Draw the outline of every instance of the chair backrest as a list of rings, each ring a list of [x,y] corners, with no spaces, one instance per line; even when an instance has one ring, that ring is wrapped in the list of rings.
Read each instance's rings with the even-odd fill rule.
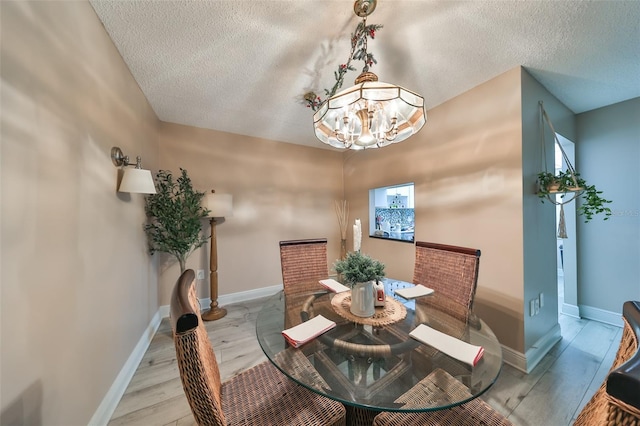
[[[286,295],[325,289],[317,281],[328,277],[327,246],[327,239],[305,239],[303,240],[294,240],[280,241],[280,253],[284,292]]]
[[[200,314],[200,309],[195,286],[195,272],[189,268],[179,278],[173,290],[170,305],[170,319],[176,351],[176,356],[184,391],[186,395],[197,424],[221,426],[226,424],[221,402],[221,380],[218,364],[205,327]]]
[[[623,308],[623,317],[624,323],[623,336],[612,369],[607,378],[607,393],[612,396],[636,408],[640,415],[640,353],[639,349],[640,329],[640,301],[629,301],[624,303]]]
[[[607,378],[578,415],[574,424],[576,426],[588,426],[598,424],[618,424],[623,425],[640,424],[640,353],[638,343],[640,336],[640,301],[626,301],[623,306],[623,334],[612,366]],[[614,423],[608,423],[612,418]]]
[[[469,311],[472,307],[477,284],[481,250],[475,249],[427,242],[417,241],[413,280],[413,284],[420,284],[433,289],[444,298]]]

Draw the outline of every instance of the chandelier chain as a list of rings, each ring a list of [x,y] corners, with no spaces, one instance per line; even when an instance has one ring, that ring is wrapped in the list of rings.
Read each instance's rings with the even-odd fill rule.
[[[374,39],[376,31],[384,27],[378,24],[367,25],[365,15],[362,20],[351,35],[351,50],[346,63],[339,65],[337,71],[334,71],[334,77],[336,81],[331,89],[323,89],[327,100],[330,98],[343,86],[345,76],[348,71],[354,71],[357,69],[351,64],[353,60],[362,60],[364,63],[363,72],[367,72],[372,65],[377,63],[373,54],[368,52],[367,38]],[[304,95],[304,99],[306,106],[316,112],[324,102],[321,97],[311,90]]]

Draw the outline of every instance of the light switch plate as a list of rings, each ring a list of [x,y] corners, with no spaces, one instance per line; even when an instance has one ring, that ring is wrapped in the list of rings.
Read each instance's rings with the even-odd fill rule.
[[[204,270],[200,269],[198,270],[197,271],[197,279],[199,280],[203,280],[205,278],[204,274]]]

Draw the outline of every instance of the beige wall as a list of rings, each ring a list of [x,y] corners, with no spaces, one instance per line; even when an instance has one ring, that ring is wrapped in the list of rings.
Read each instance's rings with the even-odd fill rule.
[[[110,161],[110,147],[119,144],[128,155],[142,155],[145,166],[153,168],[157,162],[156,136],[158,121],[88,2],[1,2],[1,198],[1,350],[0,423],[10,425],[78,425],[87,424],[158,309],[156,267],[147,253],[142,227],[144,221],[143,196],[116,194],[117,170]]]
[[[478,248],[482,250],[476,308],[487,321],[502,343],[517,350],[522,350],[523,333],[522,320],[523,270],[522,249],[522,187],[520,101],[520,69],[516,68],[429,111],[427,123],[417,135],[406,141],[383,149],[347,153],[345,164],[345,191],[352,206],[353,215],[363,218],[363,228],[368,229],[368,189],[408,182],[415,182],[416,239]],[[385,262],[389,276],[411,281],[415,251],[413,244],[364,237],[362,250]]]
[[[328,237],[328,256],[329,264],[339,257],[340,240],[338,224],[334,209],[334,200],[343,198],[342,171],[342,152],[324,150],[167,123],[161,125],[160,162],[163,168],[178,173],[180,168],[186,169],[195,188],[204,192],[212,189],[233,195],[234,215],[217,226],[219,294],[223,295],[282,284],[278,244],[280,240]],[[179,275],[179,265],[162,253],[160,259],[160,304],[168,304],[171,289]],[[210,248],[208,244],[188,258],[187,267],[208,271]],[[209,297],[208,272],[205,280],[200,281],[200,297]],[[209,234],[209,223],[204,223],[204,232]]]
[[[363,219],[363,228],[368,229],[368,190],[375,187],[410,182],[416,183],[416,239],[476,247],[482,249],[481,268],[475,308],[494,330],[502,343],[520,352],[525,352],[524,319],[522,129],[521,68],[518,67],[431,110],[425,128],[410,140],[384,149],[342,153],[281,143],[162,122],[160,134],[160,165],[175,172],[186,167],[196,189],[231,193],[234,197],[234,215],[218,227],[219,294],[223,295],[280,284],[278,241],[285,239],[329,237],[329,263],[339,256],[339,236],[332,200],[342,198],[342,179],[351,210],[350,223],[357,217]],[[413,244],[365,238],[362,249],[385,262],[388,276],[411,281],[415,254]],[[160,304],[167,304],[171,288],[180,272],[174,260],[160,255]],[[208,245],[190,257],[188,267],[208,270]],[[200,297],[208,297],[208,282],[207,278],[201,282]],[[259,267],[246,268],[246,259],[251,259]],[[351,232],[347,238],[351,249]]]

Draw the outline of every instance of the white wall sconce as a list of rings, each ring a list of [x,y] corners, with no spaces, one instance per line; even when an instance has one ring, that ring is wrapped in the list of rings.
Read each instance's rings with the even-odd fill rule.
[[[116,167],[122,167],[123,171],[122,179],[118,188],[118,192],[138,193],[149,194],[155,194],[156,191],[152,176],[150,171],[141,168],[141,157],[137,155],[135,168],[127,168],[127,166],[134,165],[129,162],[129,157],[124,155],[122,151],[119,147],[112,147],[111,152],[111,157],[112,161]]]

